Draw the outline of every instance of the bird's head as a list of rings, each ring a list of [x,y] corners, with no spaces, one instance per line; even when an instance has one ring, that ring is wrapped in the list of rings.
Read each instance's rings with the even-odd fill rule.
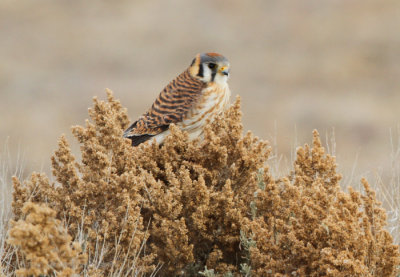
[[[228,79],[230,70],[230,65],[228,60],[223,56],[217,53],[204,53],[202,54],[197,54],[193,60],[190,66],[189,71],[192,76],[206,83],[211,82],[215,82],[221,84],[226,83]]]

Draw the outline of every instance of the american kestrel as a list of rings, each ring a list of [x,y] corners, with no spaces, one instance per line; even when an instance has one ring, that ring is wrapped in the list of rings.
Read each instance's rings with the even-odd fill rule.
[[[181,129],[188,132],[190,139],[196,138],[202,135],[203,131],[203,127],[208,119],[212,119],[216,115],[223,111],[227,105],[231,94],[227,82],[229,75],[229,61],[223,56],[216,53],[205,53],[196,55],[188,69],[186,70],[173,80],[164,88],[155,101],[150,109],[136,121],[125,131],[123,136],[132,140],[132,145],[135,146],[150,139],[154,138],[157,143],[161,144],[169,133],[169,125],[173,123]]]

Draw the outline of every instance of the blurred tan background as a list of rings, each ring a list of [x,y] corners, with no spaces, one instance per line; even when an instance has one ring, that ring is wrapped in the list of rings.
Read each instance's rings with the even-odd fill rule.
[[[50,156],[56,147],[58,137],[65,132],[72,142],[69,126],[84,123],[93,96],[105,97],[104,88],[110,88],[128,109],[132,120],[144,112],[165,85],[188,66],[196,53],[215,51],[224,54],[232,62],[230,85],[234,95],[241,94],[245,129],[251,129],[256,135],[272,141],[279,161],[281,153],[289,163],[295,146],[311,141],[313,128],[317,128],[325,141],[332,145],[333,129],[336,142],[336,153],[342,172],[349,178],[378,173],[389,177],[393,152],[390,145],[391,129],[396,140],[400,119],[400,0],[319,0],[290,1],[286,0],[230,1],[181,0],[169,1],[142,1],[1,0],[0,5],[0,130],[1,155],[6,156],[2,146],[8,145],[13,163],[18,155],[23,161],[26,172],[33,170],[49,172]]]

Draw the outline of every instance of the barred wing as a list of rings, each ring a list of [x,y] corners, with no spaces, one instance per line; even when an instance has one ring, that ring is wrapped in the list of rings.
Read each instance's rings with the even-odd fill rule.
[[[143,115],[128,128],[124,133],[124,137],[132,139],[132,145],[135,146],[151,138],[156,135],[168,130],[170,124],[181,122],[199,98],[206,85],[205,83],[191,76],[188,69],[168,84],[159,95],[148,112]]]

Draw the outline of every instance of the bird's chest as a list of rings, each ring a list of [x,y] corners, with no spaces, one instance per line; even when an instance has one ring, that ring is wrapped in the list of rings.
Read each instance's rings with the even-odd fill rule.
[[[230,91],[228,85],[220,86],[222,85],[215,85],[209,87],[204,90],[201,97],[189,112],[185,118],[182,123],[182,127],[189,130],[192,129],[196,129],[201,127],[205,124],[208,119],[212,119],[216,115],[222,112],[225,108],[229,101],[230,95]]]

